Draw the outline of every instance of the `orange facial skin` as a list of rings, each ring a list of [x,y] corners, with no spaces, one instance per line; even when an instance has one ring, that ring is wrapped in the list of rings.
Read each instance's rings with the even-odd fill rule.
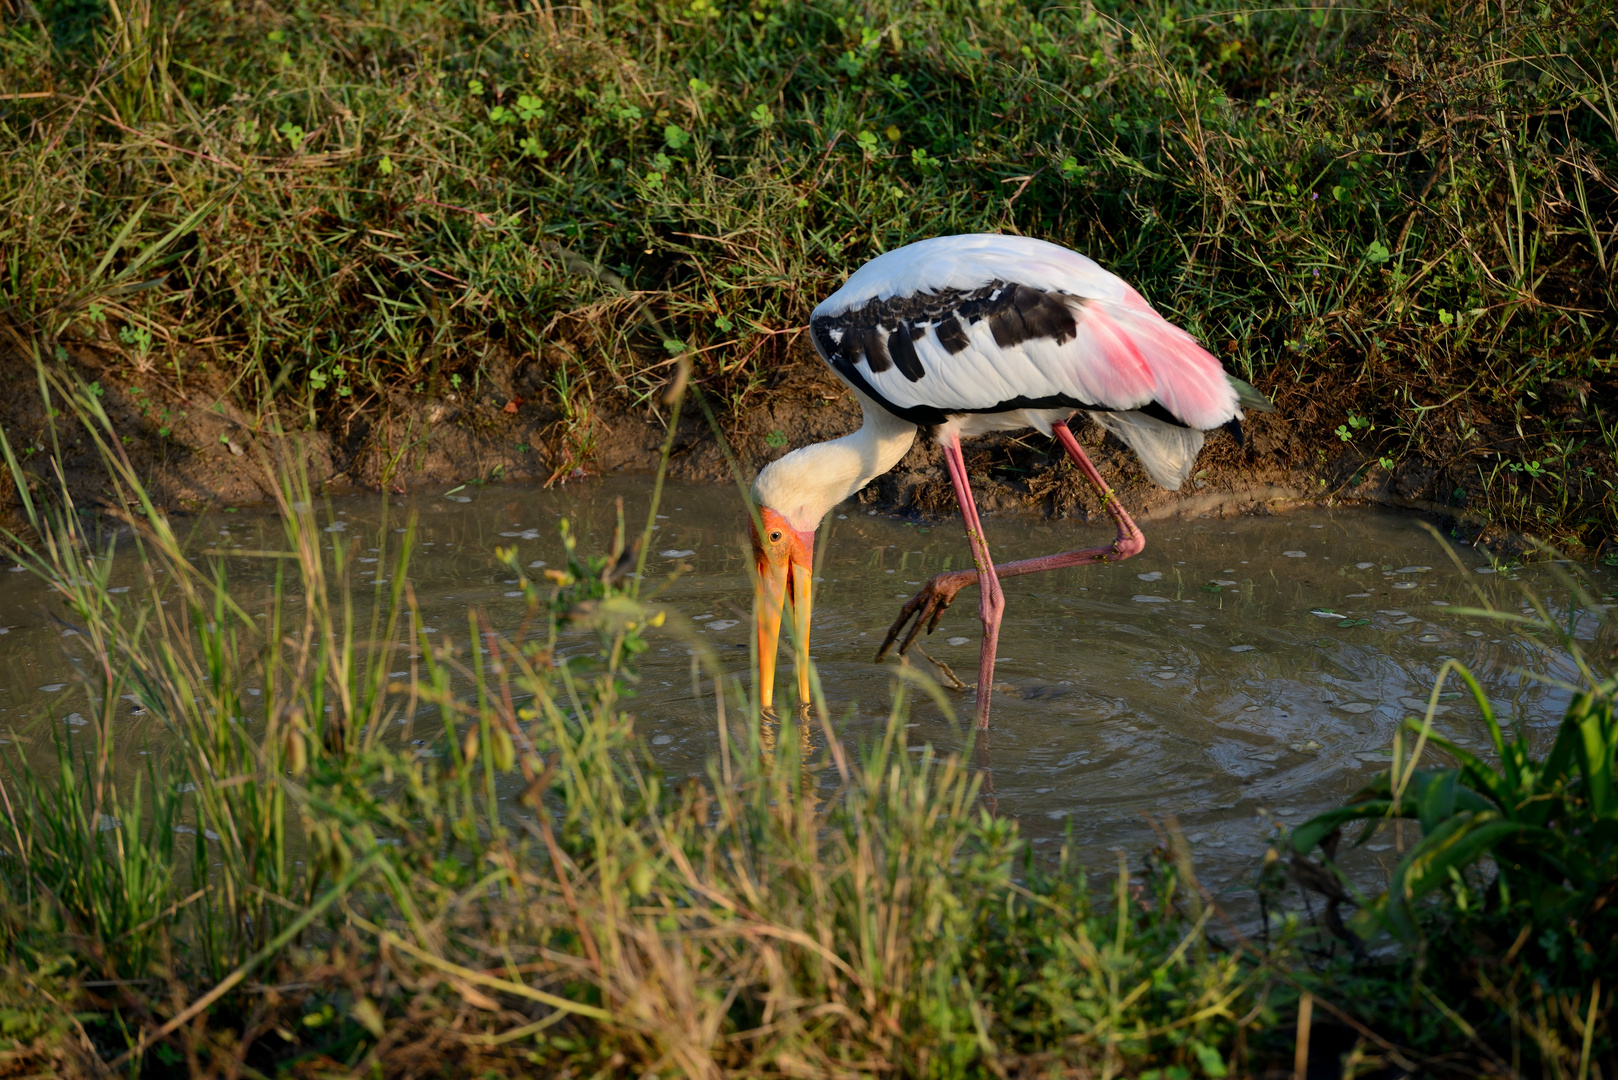
[[[757,572],[755,588],[755,624],[759,673],[758,684],[761,708],[772,709],[776,658],[784,607],[791,604],[799,704],[809,702],[808,656],[813,562],[814,530],[798,531],[776,510],[760,507],[759,528],[750,522]]]

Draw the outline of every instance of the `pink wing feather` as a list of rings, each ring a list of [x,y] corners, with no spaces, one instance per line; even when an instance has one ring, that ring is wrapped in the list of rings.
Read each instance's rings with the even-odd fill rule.
[[[863,266],[810,316],[818,346],[830,364],[857,384],[862,382],[899,415],[989,411],[1022,407],[1011,403],[1059,399],[1121,413],[1158,403],[1182,423],[1206,431],[1241,416],[1237,395],[1218,361],[1184,331],[1165,320],[1130,286],[1081,254],[1041,241],[1015,236],[973,235],[934,238],[886,253]],[[1066,305],[1073,317],[1072,334],[1027,334],[1004,346],[998,342],[990,320],[933,316],[911,342],[894,340],[897,322],[871,314],[873,304],[894,312],[925,303],[927,298],[991,287],[994,282],[1035,290]],[[849,321],[857,311],[875,322],[862,326]],[[889,361],[895,351],[903,351],[909,366]]]

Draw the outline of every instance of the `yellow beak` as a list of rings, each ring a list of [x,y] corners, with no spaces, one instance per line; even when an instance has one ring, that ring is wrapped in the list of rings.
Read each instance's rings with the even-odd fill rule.
[[[759,679],[758,684],[760,706],[767,710],[772,708],[778,646],[784,611],[790,606],[791,636],[795,659],[799,705],[810,702],[809,669],[809,648],[812,602],[812,532],[789,534],[793,541],[770,550],[758,552],[754,610]]]

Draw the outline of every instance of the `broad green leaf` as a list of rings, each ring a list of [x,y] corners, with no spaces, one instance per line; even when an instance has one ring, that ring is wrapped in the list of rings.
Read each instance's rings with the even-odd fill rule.
[[[1449,881],[1451,869],[1462,871],[1509,841],[1537,843],[1545,851],[1560,845],[1559,837],[1552,831],[1501,818],[1492,811],[1483,815],[1458,814],[1413,848],[1396,870],[1389,889],[1386,914],[1390,923],[1403,932],[1414,933],[1414,923],[1410,906],[1427,893]]]
[[[1583,794],[1591,809],[1599,817],[1606,817],[1618,812],[1618,793],[1614,787],[1614,755],[1618,747],[1610,702],[1582,694],[1569,711],[1563,725],[1575,724],[1579,735],[1575,747],[1583,783]],[[1577,721],[1573,718],[1582,712]]]
[[[1216,1048],[1210,1047],[1197,1040],[1191,1040],[1190,1047],[1195,1055],[1204,1073],[1213,1080],[1221,1080],[1228,1075],[1228,1068],[1220,1054]]]
[[[1492,812],[1484,815],[1458,814],[1444,821],[1413,848],[1398,865],[1389,883],[1384,911],[1389,928],[1398,936],[1406,940],[1413,939],[1418,933],[1411,905],[1433,888],[1449,879],[1449,868],[1464,869],[1483,849],[1477,846],[1476,838],[1481,837],[1486,841],[1496,835],[1505,836],[1519,829],[1518,824],[1500,821],[1498,814]]]
[[[1467,775],[1465,770],[1442,769],[1438,770],[1419,770],[1412,778],[1409,794],[1413,797],[1419,807],[1430,799],[1447,800],[1448,808],[1441,816],[1447,816],[1459,811],[1481,813],[1498,809],[1492,801],[1463,783]],[[1441,787],[1445,790],[1436,795],[1432,794],[1433,789]],[[1424,817],[1423,822],[1424,833],[1430,828]],[[1417,814],[1424,813],[1419,808]]]
[[[1356,803],[1318,815],[1293,830],[1290,837],[1293,850],[1300,854],[1306,854],[1311,851],[1334,830],[1351,821],[1365,819],[1377,819],[1389,816],[1390,801],[1385,799]]]
[[[1516,805],[1521,800],[1516,797],[1517,787],[1480,758],[1442,736],[1430,733],[1427,738],[1429,743],[1459,761],[1469,787],[1484,792],[1502,810]],[[1418,732],[1421,724],[1407,720],[1407,729]]]
[[[1418,815],[1424,834],[1431,834],[1439,824],[1452,816],[1455,810],[1455,799],[1458,774],[1457,770],[1442,770],[1428,776],[1417,796]]]

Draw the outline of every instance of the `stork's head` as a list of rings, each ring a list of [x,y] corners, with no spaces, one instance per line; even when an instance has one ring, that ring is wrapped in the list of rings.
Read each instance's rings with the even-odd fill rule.
[[[787,516],[766,505],[759,505],[757,519],[749,522],[757,571],[755,589],[755,627],[757,635],[760,703],[766,710],[772,706],[776,654],[785,604],[791,603],[793,615],[793,637],[796,650],[799,703],[809,701],[807,664],[811,605],[814,528],[798,529]]]

